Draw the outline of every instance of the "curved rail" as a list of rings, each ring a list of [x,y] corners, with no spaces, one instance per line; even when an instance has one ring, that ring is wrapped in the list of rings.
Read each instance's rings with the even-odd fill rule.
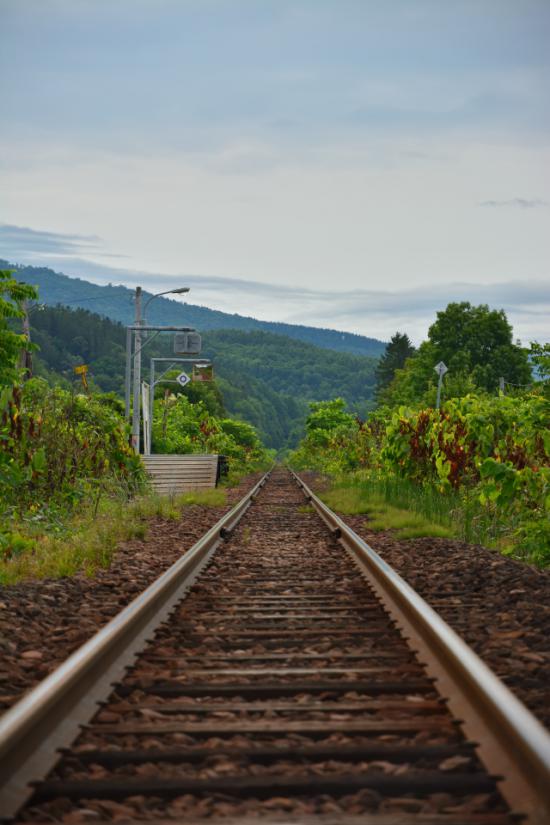
[[[221,541],[230,534],[268,478],[269,472],[187,552],[141,594],[6,713],[0,720],[0,810],[3,817],[13,816],[34,791],[30,784],[43,779],[60,758],[59,750],[72,742],[82,725],[88,722],[97,710],[97,705],[108,697],[112,690],[112,683],[121,677],[158,625],[162,623],[206,564]]]
[[[446,623],[382,558],[341,519],[325,505],[293,471],[293,477],[317,512],[336,537],[357,562],[392,616],[426,663],[429,674],[436,679],[438,690],[447,698],[451,711],[461,721],[467,736],[476,742],[481,759],[492,773],[500,777],[500,790],[514,811],[525,814],[528,825],[547,825],[550,821],[550,735],[541,724]]]

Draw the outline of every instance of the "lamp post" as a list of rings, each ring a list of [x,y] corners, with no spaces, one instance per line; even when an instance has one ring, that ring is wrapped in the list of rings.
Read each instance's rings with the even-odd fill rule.
[[[191,289],[187,287],[181,287],[162,292],[151,296],[146,302],[143,309],[143,321],[145,324],[146,316],[146,312],[148,305],[156,298],[168,294],[179,294],[188,293]]]
[[[132,426],[132,446],[138,454],[140,450],[140,422],[141,418],[140,411],[141,371],[141,360],[142,338],[141,330],[135,329],[134,349],[133,405]],[[135,293],[135,326],[140,327],[145,323],[145,319],[144,315],[147,308],[153,299],[168,294],[182,294],[189,291],[188,287],[177,288],[161,292],[150,297],[146,302],[143,309],[143,318],[142,315],[141,303],[142,289],[139,285]],[[127,376],[127,394],[128,398],[127,405],[128,410],[129,392],[129,376]],[[130,359],[127,352],[127,368],[130,362]]]

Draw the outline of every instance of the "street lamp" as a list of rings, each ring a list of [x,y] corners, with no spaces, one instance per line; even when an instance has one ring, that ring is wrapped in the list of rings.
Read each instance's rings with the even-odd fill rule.
[[[181,294],[189,292],[191,288],[185,287],[178,288],[169,290],[152,295],[146,302],[143,308],[143,320],[145,320],[145,316],[148,305],[156,298],[168,294]]]
[[[135,329],[134,354],[133,402],[132,431],[132,445],[139,454],[140,432],[140,400],[141,378],[141,353],[142,345],[141,330]],[[127,332],[126,393],[126,413],[129,418],[129,403],[131,348],[131,332],[128,328]],[[138,286],[135,293],[135,326],[138,327],[144,324],[144,317],[142,317],[141,302],[142,288]],[[189,291],[189,287],[180,287],[152,295],[146,302],[144,308],[144,313],[151,301],[160,296],[168,294],[181,294]]]

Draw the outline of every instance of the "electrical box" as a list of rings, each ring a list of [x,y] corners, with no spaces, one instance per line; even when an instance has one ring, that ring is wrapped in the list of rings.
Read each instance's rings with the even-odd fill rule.
[[[184,332],[176,333],[174,337],[174,354],[179,355],[196,355],[201,352],[202,344],[201,337],[199,333],[195,331]]]

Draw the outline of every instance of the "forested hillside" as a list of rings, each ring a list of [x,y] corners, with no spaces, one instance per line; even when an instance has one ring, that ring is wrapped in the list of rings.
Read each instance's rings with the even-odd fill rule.
[[[340,331],[283,323],[262,321],[249,317],[227,313],[160,297],[148,309],[148,320],[155,324],[189,325],[203,331],[225,329],[234,329],[243,331],[262,330],[313,344],[318,347],[378,358],[383,352],[386,345],[377,339]],[[133,291],[123,286],[102,286],[77,278],[72,278],[45,267],[17,266],[0,260],[0,269],[15,269],[18,280],[38,286],[41,301],[52,306],[59,304],[85,308],[125,324],[131,323],[134,317],[133,300]],[[151,296],[144,292],[144,301]]]
[[[338,395],[345,398],[352,410],[365,414],[373,395],[375,359],[327,350],[283,336],[261,331],[220,330],[203,333],[203,355],[212,358],[228,415],[242,418],[257,427],[267,445],[280,449],[296,443],[301,434],[308,401],[325,399]],[[89,363],[91,380],[98,389],[122,393],[124,376],[125,328],[121,325],[87,310],[58,307],[44,307],[30,312],[32,339],[40,348],[35,357],[38,371],[47,376],[60,375],[73,381],[73,367],[79,363]],[[149,356],[170,354],[168,341],[151,343],[144,354],[144,366],[148,365]]]

